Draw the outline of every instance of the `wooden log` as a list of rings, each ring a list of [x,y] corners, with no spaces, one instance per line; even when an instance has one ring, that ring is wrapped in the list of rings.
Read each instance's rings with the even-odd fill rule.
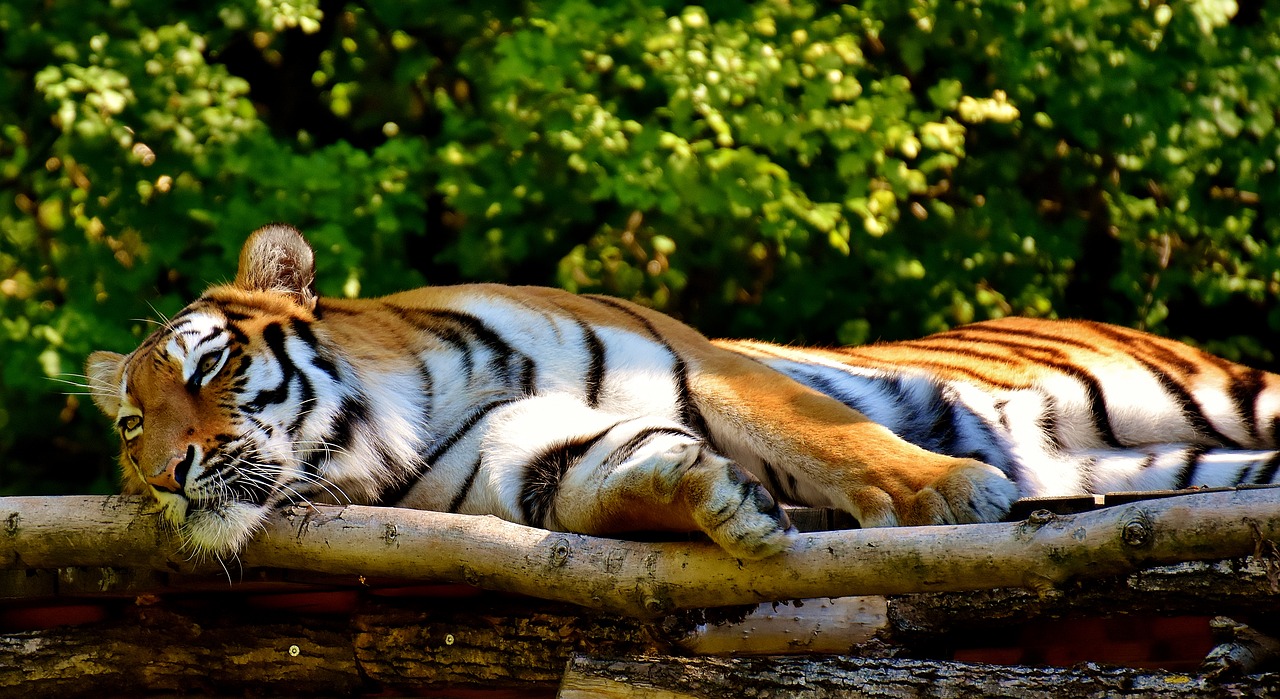
[[[200,615],[183,614],[160,608],[137,608],[119,622],[0,635],[0,696],[23,696],[31,699],[100,696],[107,690],[114,696],[137,696],[150,693],[223,695],[257,691],[295,695],[330,695],[351,693],[368,686],[358,672],[347,633],[313,618],[306,624],[281,620],[244,625],[225,623],[221,611]],[[242,618],[233,612],[227,619]]]
[[[1045,595],[1020,588],[899,595],[887,598],[874,596],[836,598],[833,610],[848,618],[815,617],[812,611],[834,604],[830,598],[806,601],[802,608],[788,601],[731,609],[720,615],[703,615],[686,632],[691,636],[681,643],[691,652],[712,652],[699,635],[723,637],[751,631],[751,644],[760,644],[762,653],[784,653],[788,645],[802,645],[815,652],[844,652],[829,644],[858,643],[885,626],[896,640],[922,640],[958,629],[996,629],[1018,626],[1030,620],[1136,614],[1165,616],[1219,614],[1247,617],[1280,613],[1280,591],[1273,587],[1265,560],[1247,558],[1160,566],[1110,578],[1071,581],[1058,588],[1059,594]],[[43,603],[72,603],[144,595],[298,592],[334,590],[371,590],[408,585],[409,581],[264,568],[233,572],[232,582],[225,573],[180,574],[121,568],[63,568],[30,570],[0,570],[0,608]],[[761,637],[773,623],[783,630],[798,615],[804,625],[823,625],[821,637],[813,636],[807,641],[778,636],[778,643],[763,644]]]
[[[1036,668],[922,660],[857,658],[841,656],[710,658],[651,657],[647,658],[603,658],[576,656],[568,663],[558,699],[639,699],[644,696],[665,699],[741,699],[871,697],[914,699],[921,697],[1024,699],[1035,697],[1132,697],[1213,699],[1229,696],[1276,696],[1280,691],[1280,674],[1256,675],[1220,684],[1199,676],[1085,664],[1070,668]]]
[[[553,693],[573,652],[630,655],[670,650],[670,646],[656,642],[648,627],[634,618],[582,613],[581,607],[486,595],[456,599],[367,599],[351,614],[280,609],[282,603],[321,605],[316,595],[268,595],[260,597],[223,594],[155,601],[148,605],[121,604],[107,610],[105,620],[89,625],[0,634],[0,695],[33,699],[102,696],[105,688],[114,696],[138,696],[147,694],[328,696],[395,691],[481,689]]]
[[[1068,516],[1035,516],[1021,523],[878,529],[798,535],[790,552],[761,561],[743,562],[706,543],[638,543],[533,529],[486,517],[356,506],[296,508],[272,519],[238,557],[244,565],[457,582],[651,618],[677,609],[789,599],[1026,586],[1043,594],[1073,578],[1112,576],[1151,565],[1247,555],[1263,540],[1280,538],[1280,490],[1201,493]],[[201,569],[180,557],[164,528],[141,500],[114,497],[0,498],[0,568],[56,568],[69,566],[132,567],[179,571]]]
[[[586,610],[578,606],[480,592],[466,587],[400,588],[370,587],[353,578],[318,577],[272,573],[229,586],[225,579],[211,587],[207,579],[171,585],[168,596],[93,593],[93,584],[103,578],[77,570],[60,576],[73,584],[67,598],[44,598],[35,609],[18,600],[0,606],[0,625],[13,622],[6,612],[27,612],[26,619],[67,610],[50,602],[99,608],[96,624],[0,634],[0,697],[18,690],[30,697],[97,696],[99,687],[110,686],[125,694],[161,693],[331,695],[342,692],[442,690],[467,687],[518,692],[553,692],[572,653],[616,658],[658,653],[848,653],[918,657],[922,646],[936,650],[976,629],[982,606],[946,605],[924,621],[892,612],[913,596],[890,598],[887,618],[883,598],[851,598],[679,611],[654,622]],[[1093,597],[1093,607],[1067,606],[1064,613],[1124,614],[1136,597],[1119,595],[1113,601]],[[1181,573],[1194,591],[1204,582],[1199,565],[1161,572],[1160,589],[1175,590]],[[1012,626],[1050,611],[1026,605],[1026,616],[1006,615],[996,625]],[[918,609],[944,598],[970,596],[974,593],[922,594]],[[314,663],[283,659],[292,645]],[[1260,603],[1276,596],[1269,588],[1258,588]],[[1001,602],[996,593],[984,593],[995,607]],[[941,612],[950,609],[958,616],[950,622]],[[113,573],[109,579],[129,581],[129,576]],[[1204,606],[1179,610],[1204,613]]]
[[[1034,619],[1126,614],[1173,615],[1251,615],[1280,613],[1280,590],[1275,587],[1270,571],[1275,562],[1250,556],[1231,560],[1191,562],[1155,567],[1108,578],[1075,580],[1059,586],[1053,594],[1045,595],[1021,588],[915,594],[890,597],[887,614],[897,639],[916,641],[960,629],[996,629],[1019,625]]]

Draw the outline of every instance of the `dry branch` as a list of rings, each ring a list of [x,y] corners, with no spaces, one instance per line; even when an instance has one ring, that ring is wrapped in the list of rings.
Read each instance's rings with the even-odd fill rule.
[[[491,518],[360,506],[297,508],[274,518],[239,556],[245,566],[459,582],[639,616],[656,616],[674,609],[728,605],[782,599],[1018,587],[1047,592],[1067,580],[1117,575],[1153,565],[1244,556],[1254,552],[1262,540],[1280,538],[1280,492],[1269,489],[1198,494],[1133,504],[1072,516],[1034,516],[1020,523],[863,530],[799,535],[790,553],[762,561],[743,562],[706,543],[638,543],[532,529]],[[0,568],[127,567],[182,572],[200,568],[183,559],[159,520],[141,500],[113,497],[0,498]]]

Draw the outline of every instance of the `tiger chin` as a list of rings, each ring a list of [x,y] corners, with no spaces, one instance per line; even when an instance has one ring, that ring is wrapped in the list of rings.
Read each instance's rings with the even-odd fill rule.
[[[998,521],[1018,496],[1272,482],[1280,465],[1275,449],[1280,380],[1151,335],[1097,323],[1011,319],[981,323],[915,341],[836,349],[795,348],[748,341],[711,341],[668,316],[623,300],[543,288],[482,284],[423,288],[374,299],[324,298],[314,292],[314,253],[297,229],[271,224],[248,237],[234,282],[212,287],[126,355],[95,351],[86,364],[93,399],[119,431],[124,490],[153,496],[190,550],[232,556],[283,506],[308,502],[394,506],[495,516],[534,527],[596,535],[646,531],[702,532],[735,557],[760,558],[786,551],[795,536],[781,502],[844,509],[866,527]]]

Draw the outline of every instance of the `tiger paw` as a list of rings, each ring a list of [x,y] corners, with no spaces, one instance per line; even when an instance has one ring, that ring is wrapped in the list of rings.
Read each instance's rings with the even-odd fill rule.
[[[764,486],[733,462],[704,450],[699,459],[684,475],[683,487],[695,521],[701,530],[731,555],[745,559],[759,559],[774,555],[788,549],[795,531],[785,513]]]
[[[968,460],[957,464],[943,476],[917,492],[901,513],[901,523],[907,525],[957,524],[999,521],[1003,518],[1019,495],[1017,486],[998,469],[978,461]]]

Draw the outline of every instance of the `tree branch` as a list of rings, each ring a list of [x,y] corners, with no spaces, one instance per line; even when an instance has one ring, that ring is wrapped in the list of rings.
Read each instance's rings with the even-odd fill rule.
[[[1064,581],[1115,575],[1154,565],[1245,556],[1257,551],[1262,541],[1280,538],[1280,490],[1262,489],[1197,494],[1132,504],[1071,516],[1036,515],[1017,523],[860,530],[799,535],[791,552],[762,561],[742,562],[709,543],[639,543],[533,529],[492,518],[363,506],[295,508],[271,519],[238,557],[245,566],[458,582],[643,617],[658,616],[674,609],[729,605],[783,599],[1023,587],[1047,594]],[[111,497],[62,497],[54,498],[0,498],[0,569],[35,569],[73,566],[124,567],[183,572],[217,570],[217,563],[185,561],[159,519],[142,499]]]

